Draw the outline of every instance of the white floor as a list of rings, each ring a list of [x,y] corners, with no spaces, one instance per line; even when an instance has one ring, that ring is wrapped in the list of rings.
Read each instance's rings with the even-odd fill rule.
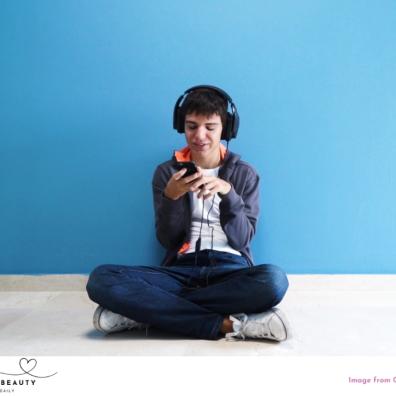
[[[81,275],[51,276],[0,276],[0,354],[4,356],[73,355],[267,355],[287,356],[338,355],[376,355],[385,356],[396,355],[396,275],[289,275],[290,287],[285,298],[279,306],[287,315],[292,326],[293,337],[282,343],[255,340],[230,342],[225,340],[211,341],[190,339],[152,329],[147,334],[143,331],[127,332],[105,336],[92,329],[92,317],[96,304],[90,301],[85,292],[86,277]]]

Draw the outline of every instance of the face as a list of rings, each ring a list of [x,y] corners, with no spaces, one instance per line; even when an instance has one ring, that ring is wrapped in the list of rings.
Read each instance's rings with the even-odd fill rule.
[[[208,116],[193,113],[191,114],[187,114],[185,120],[185,134],[188,145],[192,153],[193,158],[215,159],[219,156],[222,127],[221,117],[219,115],[215,114]]]

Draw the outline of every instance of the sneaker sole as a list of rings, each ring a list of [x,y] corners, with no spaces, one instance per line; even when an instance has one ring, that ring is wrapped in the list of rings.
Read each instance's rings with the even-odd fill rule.
[[[282,321],[286,335],[287,336],[283,339],[278,340],[280,341],[284,341],[291,338],[292,336],[290,329],[290,325],[285,315],[280,309],[276,308],[272,308],[273,313]]]

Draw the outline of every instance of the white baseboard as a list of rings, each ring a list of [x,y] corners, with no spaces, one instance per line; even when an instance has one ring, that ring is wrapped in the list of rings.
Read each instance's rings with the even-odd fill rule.
[[[4,292],[15,291],[84,291],[88,279],[88,275],[74,274],[58,274],[54,275],[0,275],[0,291]]]
[[[378,274],[306,274],[292,274],[287,276],[290,284],[289,291],[318,291],[322,292],[329,291],[371,291],[375,290],[396,292],[396,275],[392,274],[388,275]],[[80,292],[84,291],[88,280],[88,275],[76,274],[56,274],[52,275],[0,275],[0,292],[22,291],[69,291]]]

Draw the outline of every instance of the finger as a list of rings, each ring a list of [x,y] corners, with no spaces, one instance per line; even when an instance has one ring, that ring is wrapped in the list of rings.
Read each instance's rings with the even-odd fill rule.
[[[205,182],[200,180],[194,183],[190,186],[190,191],[191,191],[195,192],[203,189],[205,185]]]
[[[206,184],[208,181],[208,177],[202,175],[200,178],[196,179],[194,183],[192,183],[192,185],[194,188],[198,188],[204,184]]]
[[[219,186],[217,185],[209,189],[206,185],[206,193],[208,193],[204,195],[204,199],[215,196],[220,190]]]
[[[187,168],[184,168],[174,174],[173,176],[174,180],[180,180],[185,173],[187,172]]]
[[[213,182],[209,183],[204,184],[206,185],[201,186],[200,190],[201,196],[204,195],[214,195],[219,189],[216,182]]]
[[[205,188],[208,190],[213,190],[215,187],[216,189],[217,183],[216,181],[211,181],[213,182],[209,182],[205,184]]]
[[[200,190],[198,194],[198,198],[199,198],[212,195],[211,191],[207,190],[205,185],[205,187],[204,187]]]
[[[211,187],[209,183],[205,185],[205,191],[203,191],[204,197],[204,199],[206,199],[217,194],[220,190],[220,186],[215,183],[212,183]]]
[[[197,173],[198,177],[204,177],[204,174],[202,168],[200,166],[196,166],[197,170]]]
[[[192,175],[185,178],[185,183],[187,184],[201,177],[203,175],[199,172],[196,172],[196,173]]]

